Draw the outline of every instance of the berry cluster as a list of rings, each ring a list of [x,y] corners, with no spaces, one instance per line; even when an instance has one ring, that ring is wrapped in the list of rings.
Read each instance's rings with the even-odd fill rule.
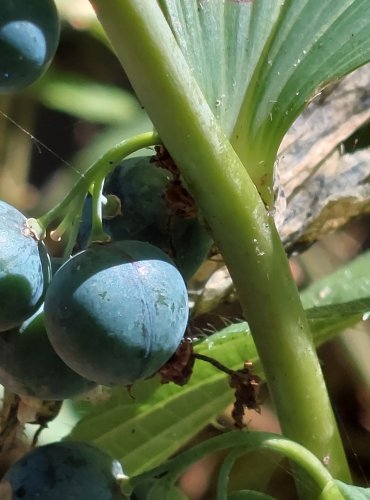
[[[27,220],[19,211],[4,202],[0,202],[0,329],[3,333],[0,338],[1,351],[0,382],[13,392],[54,400],[71,397],[93,386],[93,382],[106,385],[119,384],[130,385],[155,373],[175,352],[184,334],[188,316],[187,290],[182,276],[165,253],[150,243],[134,240],[113,241],[106,244],[95,244],[69,258],[52,277],[50,260],[43,243],[36,241],[27,227]]]
[[[26,217],[11,205],[0,200],[0,383],[9,391],[20,396],[30,396],[44,400],[59,401],[85,393],[99,384],[106,385],[120,384],[128,386],[155,374],[174,354],[183,338],[188,319],[188,296],[185,281],[191,277],[207,255],[212,240],[199,221],[194,201],[181,181],[180,174],[165,149],[159,146],[154,157],[139,157],[126,160],[109,174],[100,194],[87,197],[81,214],[86,187],[79,199],[81,203],[68,203],[66,220],[81,222],[78,234],[74,233],[68,244],[67,258],[54,266],[43,240]],[[58,443],[34,449],[9,469],[0,485],[0,496],[28,499],[88,498],[111,499],[121,498],[111,459],[98,449],[83,443]],[[53,0],[10,0],[2,3],[0,17],[0,94],[22,90],[40,77],[49,65],[55,53],[59,38],[59,19]],[[95,239],[97,224],[104,239]],[[103,198],[107,201],[104,213],[100,213]],[[109,213],[109,205],[116,208]]]
[[[72,256],[52,275],[51,263],[44,243],[36,240],[27,226],[27,219],[18,210],[4,202],[0,202],[0,383],[7,389],[17,394],[52,400],[69,398],[93,388],[97,384],[119,384],[130,385],[157,372],[175,352],[183,337],[188,320],[188,299],[186,286],[181,274],[163,251],[150,243],[136,240],[123,240],[102,244],[94,244]],[[10,482],[14,498],[70,498],[87,498],[76,493],[83,478],[93,474],[92,486],[107,491],[96,498],[119,498],[116,481],[107,482],[107,473],[95,472],[96,460],[101,452],[57,443],[54,448],[41,447],[27,455],[10,469],[4,478],[5,483]],[[46,467],[49,474],[52,469],[56,479],[52,484],[46,478]],[[87,457],[80,460],[81,453]],[[81,489],[86,496],[86,488]]]

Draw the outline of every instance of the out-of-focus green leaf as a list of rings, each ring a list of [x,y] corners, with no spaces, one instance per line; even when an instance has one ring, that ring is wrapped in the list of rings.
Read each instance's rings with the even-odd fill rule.
[[[73,439],[80,439],[92,442],[122,461],[128,474],[137,474],[157,465],[166,459],[188,441],[229,404],[233,401],[234,395],[228,384],[227,376],[207,363],[197,360],[190,382],[182,388],[172,384],[161,386],[157,377],[134,385],[131,395],[125,388],[118,387],[113,389],[111,398],[94,406],[87,402],[76,402],[75,408],[81,419],[69,437]],[[253,372],[263,377],[255,347],[246,322],[231,325],[207,338],[196,346],[196,351],[217,360],[229,368],[234,370],[242,368],[245,360],[253,362]],[[354,324],[361,318],[364,310],[370,309],[370,300],[308,310],[311,326],[317,343],[322,343],[348,323]]]
[[[303,303],[306,308],[315,306],[345,302],[349,299],[354,300],[367,299],[370,295],[370,252],[366,252],[348,264],[327,276],[315,282],[302,292],[301,296]],[[367,313],[366,307],[363,312]]]
[[[96,82],[76,74],[63,73],[50,71],[33,87],[33,91],[37,93],[38,99],[46,106],[52,109],[66,113],[91,122],[112,125],[122,124],[134,119],[142,112],[138,103],[132,94],[121,88]]]
[[[339,332],[346,328],[354,325],[363,319],[366,320],[370,309],[370,298],[355,300],[350,302],[340,303],[319,307],[314,307],[307,310],[307,314],[312,332],[314,336],[316,346],[320,345],[331,338]]]
[[[330,0],[242,0],[206,1],[158,0],[182,50],[202,90],[215,114],[220,120],[226,133],[230,136],[234,147],[249,171],[259,189],[271,197],[272,171],[278,147],[285,133],[311,97],[319,92],[323,85],[346,74],[370,60],[370,3],[366,0],[350,0],[346,1]]]
[[[329,275],[316,281],[303,292],[302,297],[305,306],[335,303],[349,296],[357,298],[355,302],[359,308],[360,318],[367,320],[370,316],[369,298],[370,292],[370,252],[367,252]],[[365,390],[370,387],[370,373],[368,360],[369,336],[364,325],[357,328],[352,328],[342,333],[337,343],[337,347],[341,349],[345,358],[347,366],[350,367],[353,379]],[[355,325],[349,320],[348,324],[343,323],[341,330]],[[345,308],[354,303],[341,305],[342,312],[345,313]],[[320,328],[325,329],[325,325],[321,323],[322,319],[316,324]],[[328,319],[330,323],[330,312]]]

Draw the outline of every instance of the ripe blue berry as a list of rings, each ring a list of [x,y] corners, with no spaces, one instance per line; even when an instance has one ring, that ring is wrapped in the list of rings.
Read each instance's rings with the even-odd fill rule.
[[[104,220],[104,228],[114,241],[127,240],[138,240],[148,242],[160,248],[172,259],[184,278],[189,279],[199,267],[208,254],[212,241],[207,231],[200,223],[196,216],[188,218],[176,214],[170,206],[166,195],[173,179],[171,172],[152,163],[149,156],[131,158],[123,161],[106,180],[104,190],[106,194],[113,194],[120,199],[122,207],[122,214]],[[88,198],[85,203],[83,219],[78,240],[81,249],[86,246],[91,227],[91,199]]]
[[[51,278],[51,269],[49,257],[43,243],[35,240],[27,228],[25,216],[16,209],[5,202],[0,201],[0,332],[19,326],[39,308],[42,303],[46,290]]]
[[[96,384],[83,378],[68,367],[55,352],[49,340],[45,329],[43,307],[18,328],[0,334],[0,383],[8,390],[16,394],[30,396],[45,400],[61,400],[70,398],[93,389]]]
[[[117,479],[123,474],[121,464],[96,447],[80,442],[59,442],[36,448],[27,454],[13,465],[3,477],[2,482],[8,481],[11,486],[14,500],[20,499],[25,500],[123,500]]]
[[[57,11],[53,0],[34,0],[30,1],[18,0],[7,0],[1,2],[0,17],[0,92],[10,92],[23,89],[40,77],[50,63],[55,53],[59,39],[59,23]]]
[[[188,312],[187,290],[181,275],[163,252],[152,245],[138,241],[123,241],[104,245],[95,245],[74,256],[59,269],[53,278],[45,299],[45,323],[50,340],[56,352],[68,366],[87,379],[106,385],[118,383],[129,385],[140,379],[153,375],[175,352],[183,336],[187,324]]]

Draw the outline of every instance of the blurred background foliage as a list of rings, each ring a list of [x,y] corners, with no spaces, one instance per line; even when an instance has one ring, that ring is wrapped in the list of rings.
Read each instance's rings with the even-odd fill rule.
[[[1,179],[0,197],[29,213],[37,214],[50,207],[62,196],[91,163],[111,145],[127,136],[150,129],[150,123],[133,94],[129,83],[100,30],[89,3],[85,1],[79,2],[77,8],[75,1],[61,0],[57,4],[61,15],[62,33],[58,51],[51,67],[41,79],[21,93],[5,95],[0,98],[1,119],[0,170]]]
[[[42,79],[21,93],[0,96],[0,198],[16,206],[30,216],[39,216],[62,198],[93,161],[109,147],[126,137],[149,130],[151,125],[98,24],[87,0],[57,0],[62,22],[61,42],[54,62]],[[365,314],[362,322],[321,347],[319,354],[356,483],[369,487],[370,477],[370,340],[369,323]],[[299,287],[303,290],[339,269],[360,254],[365,255],[370,246],[370,229],[367,202],[337,231],[326,236],[311,246],[312,241],[294,247],[295,252],[291,259],[291,268]],[[239,304],[221,258],[215,248],[211,257],[202,267],[189,285],[193,307],[192,331],[211,333],[242,315]],[[182,479],[182,486],[192,499],[214,498],[213,481],[222,457],[206,458],[190,470]],[[369,117],[363,119],[332,144],[332,151],[353,154],[360,151],[369,153],[370,139]],[[69,433],[78,417],[68,401],[59,416],[41,435],[40,442],[53,441]],[[248,411],[245,420],[250,428],[278,432],[279,425],[269,402],[268,394],[264,392],[264,402],[261,415]],[[256,457],[251,456],[234,470],[232,480],[236,490],[252,480],[260,485],[266,475],[265,469],[259,474],[253,466]],[[281,464],[270,483],[270,491],[279,499],[295,498],[287,465]],[[232,426],[230,408],[226,410],[194,439],[199,440]],[[321,282],[315,291],[312,287],[309,301],[317,293],[313,306],[322,303],[343,280],[343,274],[331,283]],[[362,296],[370,296],[369,259],[367,258],[360,269],[364,279]],[[362,186],[370,181],[370,161],[361,157],[366,175],[361,178]],[[51,252],[58,256],[62,248],[49,241]],[[368,100],[362,99],[362,112],[370,109]],[[347,269],[347,283],[351,283],[351,271]],[[298,138],[304,134],[300,128],[298,134],[294,132]],[[322,158],[317,158],[317,165],[322,163]],[[31,436],[35,426],[29,426]],[[248,463],[251,472],[247,478]],[[320,138],[326,134],[320,130]]]

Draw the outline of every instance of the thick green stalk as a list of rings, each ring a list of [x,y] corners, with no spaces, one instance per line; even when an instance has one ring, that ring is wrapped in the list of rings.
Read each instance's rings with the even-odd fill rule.
[[[296,287],[291,276],[286,256],[271,215],[266,211],[255,187],[242,164],[219,127],[196,83],[155,0],[90,0],[138,96],[153,122],[162,140],[178,165],[210,228],[213,236],[221,250],[237,289],[244,312],[250,326],[285,435],[307,447],[321,460],[325,458],[334,477],[349,482],[349,473],[324,382],[305,316]]]

